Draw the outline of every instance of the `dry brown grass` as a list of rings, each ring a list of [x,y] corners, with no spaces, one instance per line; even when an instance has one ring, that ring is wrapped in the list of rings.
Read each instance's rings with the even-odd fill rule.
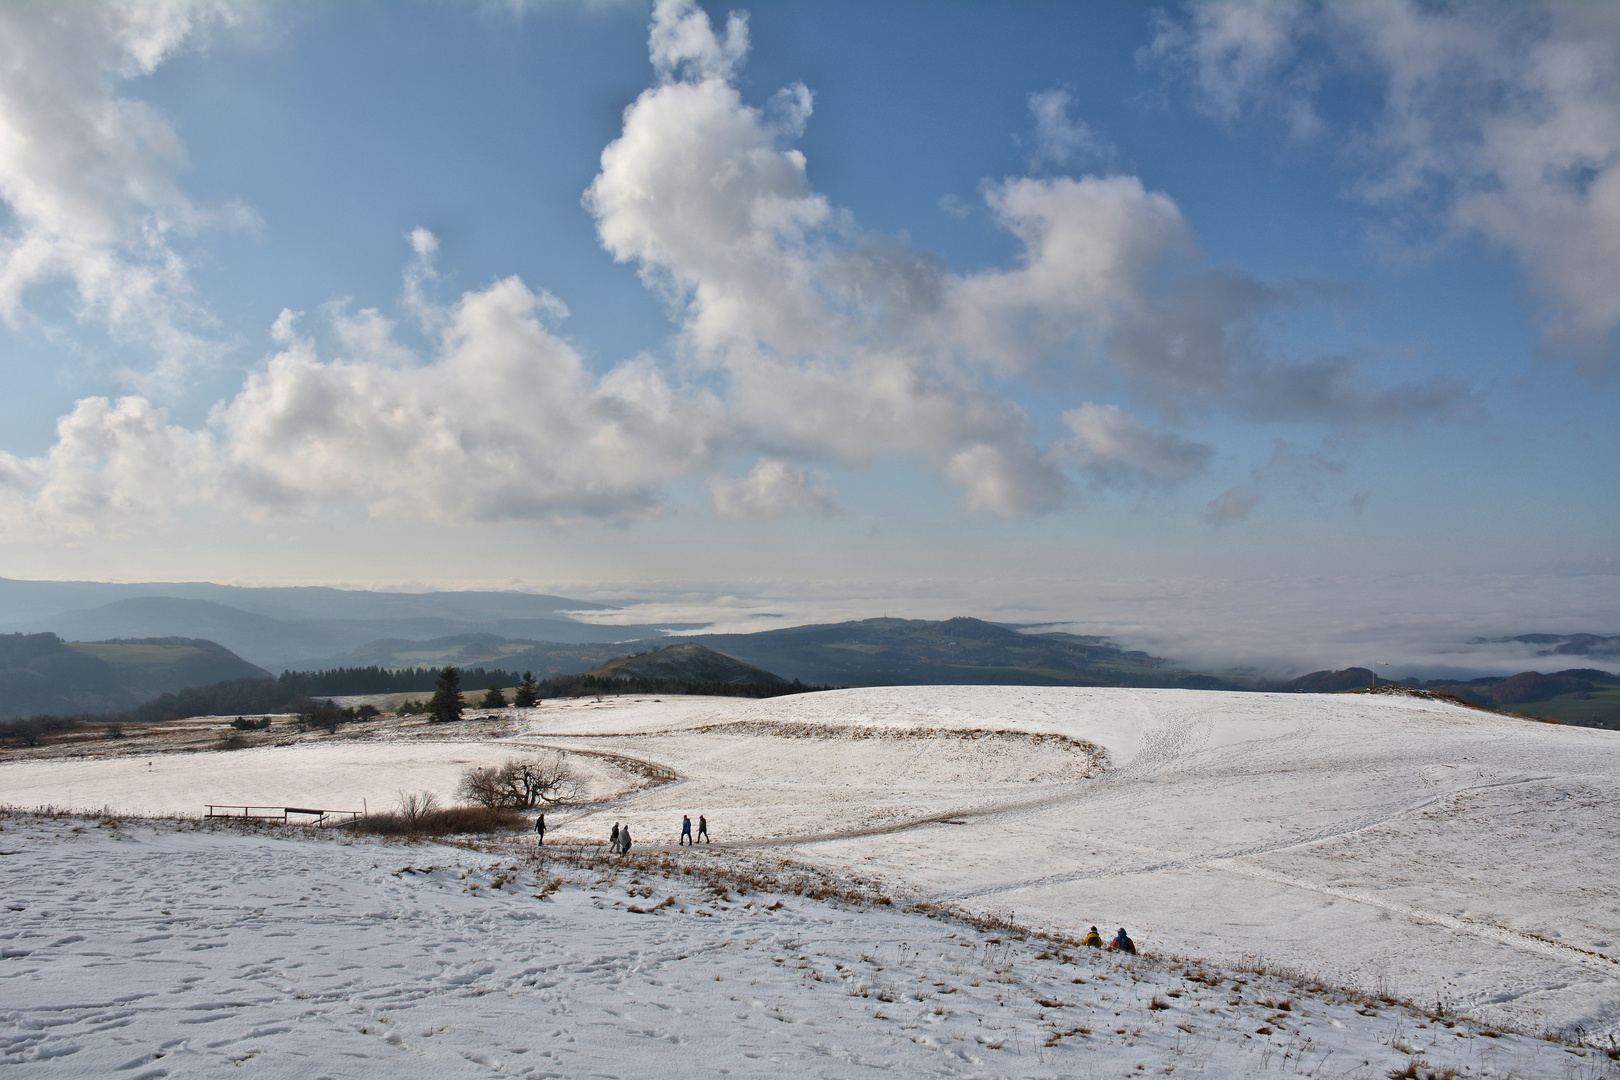
[[[416,817],[414,821],[402,814],[395,813],[371,814],[343,827],[364,834],[401,838],[424,838],[487,833],[503,833],[526,829],[529,823],[527,817],[513,811],[462,806],[432,810]]]

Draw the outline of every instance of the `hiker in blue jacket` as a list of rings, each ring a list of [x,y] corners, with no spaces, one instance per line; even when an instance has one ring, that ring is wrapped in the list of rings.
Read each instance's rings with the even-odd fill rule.
[[[1110,950],[1120,951],[1134,955],[1137,951],[1133,942],[1127,934],[1125,928],[1121,927],[1116,937],[1109,945]]]
[[[678,846],[683,843],[687,845],[693,844],[692,831],[692,823],[689,816],[683,815],[680,840],[678,842]]]

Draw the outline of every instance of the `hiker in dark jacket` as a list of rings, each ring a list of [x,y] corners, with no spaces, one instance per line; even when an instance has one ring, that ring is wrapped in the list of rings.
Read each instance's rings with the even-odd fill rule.
[[[697,837],[704,839],[706,843],[711,842],[708,835],[706,817],[700,814]]]
[[[1109,945],[1109,949],[1123,952],[1134,955],[1137,951],[1132,941],[1127,934],[1124,927],[1120,928],[1116,937]]]
[[[1097,928],[1094,924],[1082,941],[1082,945],[1100,949],[1104,947],[1104,943]]]
[[[620,830],[619,838],[620,854],[627,854],[631,847],[631,836],[627,825]]]
[[[621,831],[618,823],[615,823],[610,836],[610,848],[615,853],[619,853],[620,849],[620,835]]]
[[[683,815],[680,841],[678,841],[678,846],[682,843],[689,845],[693,844],[692,831],[692,823],[688,815]]]
[[[542,813],[538,816],[536,824],[537,843],[543,846],[543,840],[546,829],[544,813]]]

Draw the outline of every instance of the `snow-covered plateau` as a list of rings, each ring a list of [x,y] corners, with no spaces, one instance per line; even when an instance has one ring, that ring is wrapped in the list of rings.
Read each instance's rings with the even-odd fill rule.
[[[387,721],[216,751],[132,739],[0,760],[0,804],[110,810],[79,817],[12,812],[0,819],[0,1058],[16,1076],[218,1076],[241,1066],[263,1076],[915,1075],[919,1076],[1388,1075],[1613,1076],[1620,1047],[1620,734],[1532,722],[1412,697],[1062,688],[895,687],[763,700],[690,698],[557,702],[459,726]],[[386,808],[402,790],[451,794],[463,769],[556,748],[580,765],[592,802],[551,811],[544,858],[529,835],[458,844],[387,842],[316,830],[125,818],[121,814],[197,817],[209,803]],[[1130,959],[1073,945],[1089,926],[1128,929],[1145,955]],[[706,815],[715,843],[694,849],[676,846],[681,814]],[[637,838],[630,858],[603,857],[601,842],[616,821]]]

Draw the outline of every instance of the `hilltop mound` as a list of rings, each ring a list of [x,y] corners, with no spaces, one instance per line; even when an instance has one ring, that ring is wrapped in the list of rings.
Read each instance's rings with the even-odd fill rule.
[[[750,685],[786,685],[786,680],[764,669],[715,651],[695,642],[686,642],[651,652],[610,661],[586,673],[585,678],[703,683],[714,683],[733,686]]]
[[[1370,688],[1377,681],[1373,671],[1361,666],[1335,671],[1326,670],[1309,673],[1283,685],[1280,689],[1317,693],[1337,693]]]

